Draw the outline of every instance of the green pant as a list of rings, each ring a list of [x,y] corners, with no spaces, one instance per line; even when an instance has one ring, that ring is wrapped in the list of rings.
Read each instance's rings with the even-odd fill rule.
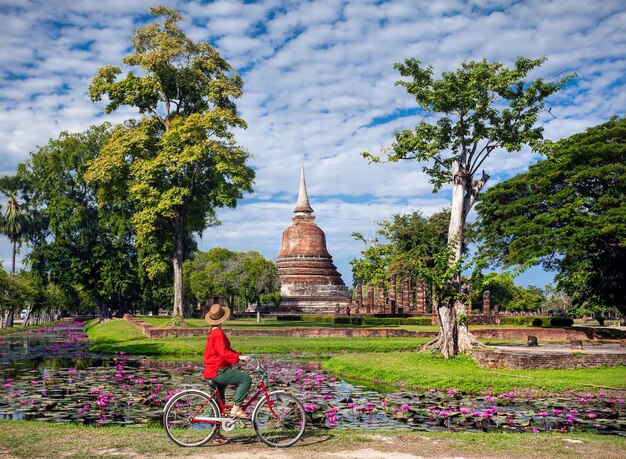
[[[218,370],[217,376],[210,379],[217,384],[222,399],[225,404],[225,390],[227,385],[235,385],[236,387],[234,402],[235,405],[240,405],[244,402],[245,397],[249,390],[251,385],[251,377],[246,373],[230,368],[225,368]]]

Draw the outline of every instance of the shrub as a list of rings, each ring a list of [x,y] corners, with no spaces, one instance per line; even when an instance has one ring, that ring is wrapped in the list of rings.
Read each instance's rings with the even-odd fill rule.
[[[333,316],[301,315],[278,315],[277,320],[291,321],[314,322],[333,324],[356,325],[381,326],[417,325],[432,325],[432,319],[429,317],[411,317],[407,318],[391,317],[353,317],[341,316],[337,317]]]
[[[566,317],[554,317],[550,319],[550,326],[558,327],[567,326],[565,327],[572,326],[574,322],[574,320],[573,319]]]
[[[302,320],[302,316],[300,315],[277,315],[276,319],[279,321],[300,321]]]
[[[525,326],[529,327],[534,326],[538,327],[539,326],[546,325],[550,322],[548,317],[529,316],[500,316],[500,325],[512,325]]]

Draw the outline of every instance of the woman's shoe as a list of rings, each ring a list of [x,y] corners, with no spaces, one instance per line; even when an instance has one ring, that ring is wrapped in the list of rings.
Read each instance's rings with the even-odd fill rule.
[[[212,442],[217,445],[222,445],[230,443],[230,440],[223,435],[219,432],[218,432],[212,437]]]
[[[234,418],[245,419],[250,419],[250,416],[244,411],[239,407],[237,407],[232,409],[230,413],[230,417]]]

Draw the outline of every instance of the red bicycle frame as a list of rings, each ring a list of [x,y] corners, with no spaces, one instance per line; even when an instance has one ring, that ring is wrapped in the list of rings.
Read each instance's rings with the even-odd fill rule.
[[[205,402],[197,409],[192,418],[192,422],[197,423],[217,424],[221,425],[226,421],[234,419],[226,415],[227,409],[232,407],[233,405],[225,404],[216,383],[211,383],[216,386],[210,395],[210,399]],[[242,405],[242,409],[246,410],[262,393],[267,401],[268,407],[273,416],[276,416],[273,410],[273,405],[263,379],[256,386],[254,394]],[[221,418],[211,418],[199,417],[197,416],[204,408],[211,398],[212,399],[216,396],[220,410]]]

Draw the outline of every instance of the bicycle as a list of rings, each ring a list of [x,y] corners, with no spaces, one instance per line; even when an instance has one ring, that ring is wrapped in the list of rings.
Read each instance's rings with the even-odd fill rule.
[[[164,407],[163,422],[167,435],[176,444],[183,447],[195,447],[204,445],[213,438],[219,427],[228,432],[232,431],[240,418],[230,416],[227,410],[233,406],[225,404],[215,383],[208,379],[210,394],[201,389],[185,389],[171,398]],[[256,363],[256,372],[259,377],[255,388],[249,392],[247,400],[241,407],[244,411],[262,395],[263,396],[254,408],[250,420],[257,436],[266,444],[273,447],[290,447],[303,437],[307,422],[305,409],[298,398],[281,390],[268,392],[269,383],[266,367],[258,356],[250,356]]]

